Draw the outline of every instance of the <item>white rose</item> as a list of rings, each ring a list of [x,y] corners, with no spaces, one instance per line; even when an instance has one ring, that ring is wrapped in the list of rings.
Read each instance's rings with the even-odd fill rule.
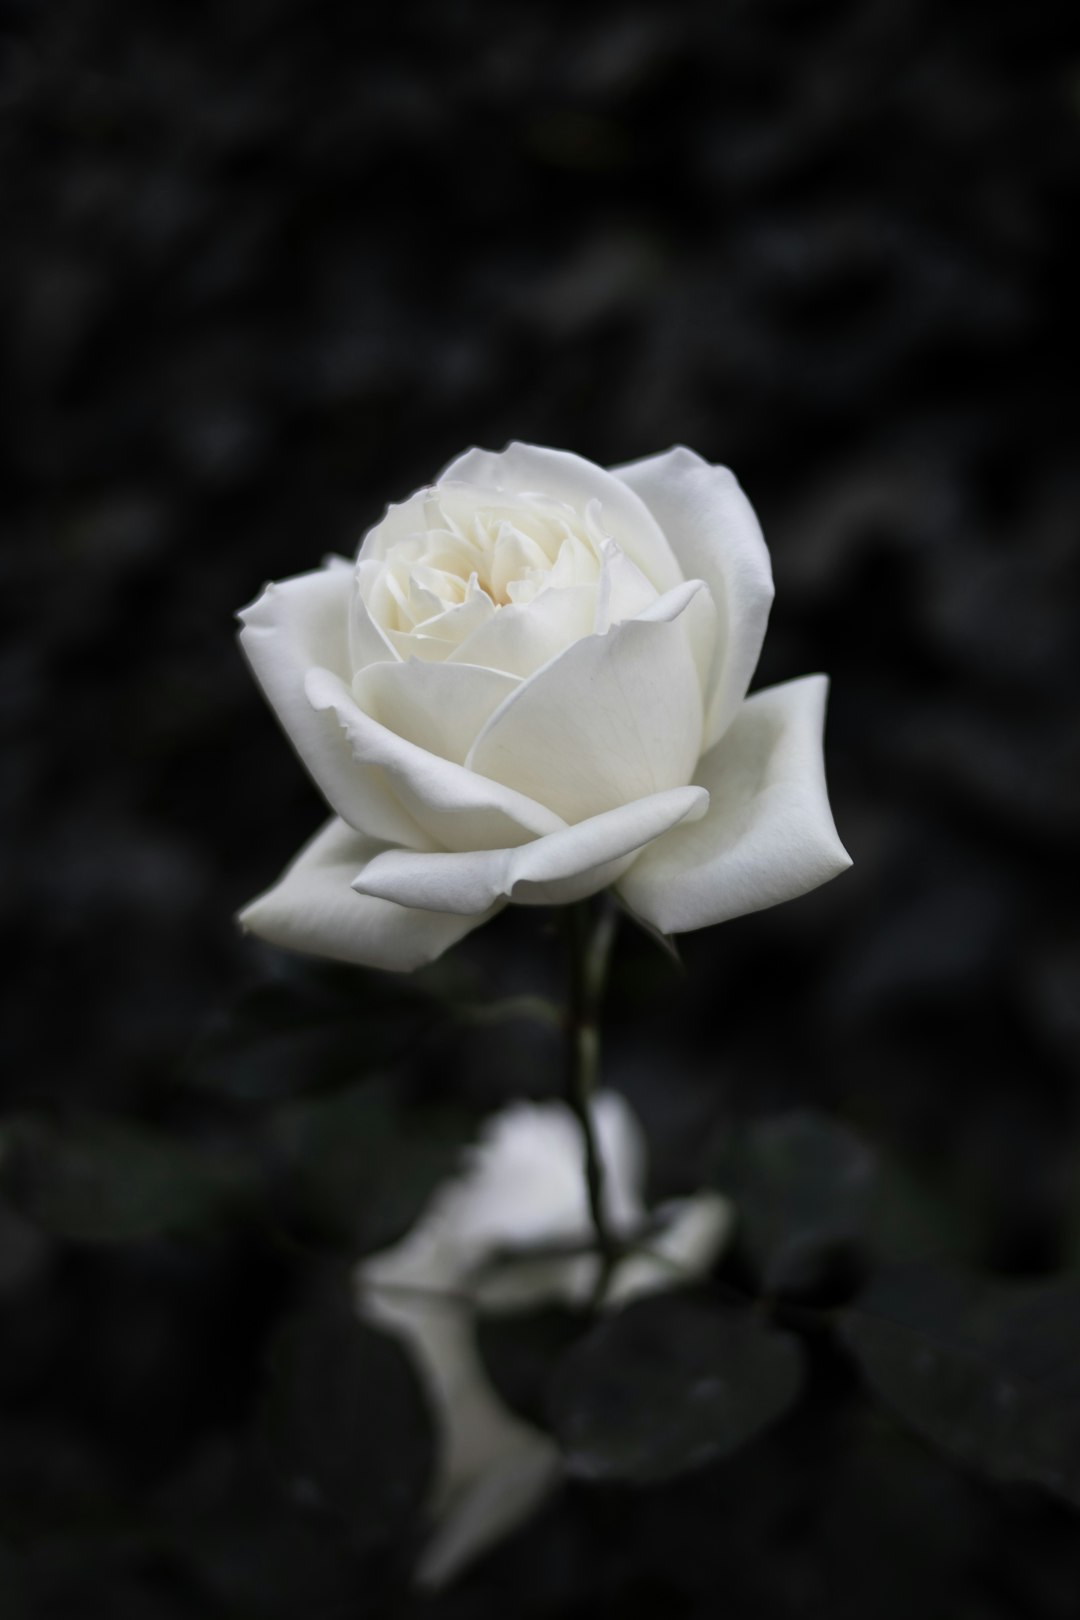
[[[439,1585],[522,1521],[562,1477],[559,1455],[551,1438],[510,1411],[489,1382],[476,1345],[473,1312],[518,1312],[552,1303],[585,1305],[595,1296],[601,1263],[594,1252],[493,1262],[509,1250],[589,1244],[592,1230],[583,1175],[580,1126],[566,1104],[519,1104],[493,1116],[463,1173],[435,1194],[412,1232],[398,1245],[366,1260],[356,1270],[358,1307],[365,1316],[404,1339],[427,1389],[436,1423],[438,1467],[430,1508],[433,1528],[416,1572],[421,1583]],[[604,1308],[696,1279],[711,1267],[727,1238],[732,1218],[729,1202],[714,1193],[665,1204],[653,1214],[641,1249],[626,1256],[615,1268],[604,1295]],[[622,1097],[603,1092],[593,1102],[593,1118],[605,1166],[605,1211],[612,1234],[628,1239],[643,1228],[645,1149],[639,1125]]]
[[[666,934],[695,929],[801,895],[849,866],[828,806],[821,749],[827,678],[813,675],[745,697],[760,650],[773,591],[768,554],[754,513],[732,474],[681,448],[609,472],[568,453],[514,443],[500,454],[471,450],[367,533],[354,564],[334,557],[323,568],[271,586],[242,615],[241,644],[267,697],[334,814],[277,883],[241,913],[244,926],[279,945],[385,968],[409,970],[433,958],[509,902],[562,905],[612,885],[636,914]]]

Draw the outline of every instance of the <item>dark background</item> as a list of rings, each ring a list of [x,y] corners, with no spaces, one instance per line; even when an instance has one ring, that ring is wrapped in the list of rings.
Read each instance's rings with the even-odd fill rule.
[[[243,1047],[210,1067],[198,1056],[246,987],[271,977],[302,1000],[325,982],[237,934],[231,914],[275,877],[322,812],[236,653],[231,617],[265,582],[353,550],[363,530],[465,446],[523,438],[616,463],[681,442],[735,469],[759,512],[773,556],[778,596],[757,685],[825,668],[834,680],[826,748],[834,811],[855,868],[814,897],[683,940],[683,977],[642,937],[620,939],[612,991],[608,1071],[650,1125],[657,1192],[692,1190],[731,1120],[812,1105],[858,1128],[897,1185],[878,1242],[1027,1277],[1080,1265],[1078,837],[1080,833],[1076,259],[1066,242],[1080,179],[1080,28],[1066,5],[900,3],[420,4],[336,7],[293,0],[8,5],[0,59],[5,354],[3,709],[12,729],[3,778],[4,1118],[22,1165],[0,1207],[0,1613],[270,1620],[406,1611],[396,1567],[337,1561],[282,1507],[249,1454],[270,1331],[310,1286],[309,1263],[259,1204],[269,1157],[275,1200],[303,1205],[288,1155],[296,1093],[323,1086]],[[518,1613],[1072,1617],[1080,1581],[1077,1517],[1033,1492],[976,1482],[876,1419],[831,1374],[784,1432],[669,1494],[569,1497],[436,1607],[448,1617]],[[436,1040],[394,1085],[484,1108],[503,1095],[557,1089],[556,1052],[515,1027],[477,1048]],[[551,981],[557,958],[547,916],[517,912],[458,949],[451,973],[520,990]],[[364,1006],[387,1023],[401,987],[365,975]]]

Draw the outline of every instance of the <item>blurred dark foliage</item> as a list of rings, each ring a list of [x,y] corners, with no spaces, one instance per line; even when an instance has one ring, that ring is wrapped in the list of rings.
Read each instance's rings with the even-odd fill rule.
[[[11,730],[3,779],[4,1054],[0,1226],[0,1615],[47,1620],[283,1620],[423,1612],[463,1620],[503,1614],[1073,1620],[1080,1580],[1077,1477],[1080,1220],[1078,845],[1080,826],[1076,260],[1067,243],[1080,177],[1080,24],[1071,6],[909,0],[732,0],[727,4],[329,6],[310,0],[26,0],[4,6],[0,58],[5,423],[2,702]],[[558,1089],[558,1039],[532,1018],[483,1012],[486,1001],[556,988],[558,946],[543,912],[508,914],[416,985],[296,965],[238,936],[231,919],[319,822],[320,806],[237,657],[229,618],[265,581],[354,548],[362,529],[470,442],[497,448],[513,436],[616,462],[682,442],[735,468],[762,516],[779,587],[759,684],[826,667],[834,679],[827,749],[834,809],[855,869],[812,898],[683,940],[683,977],[644,936],[622,933],[608,1013],[607,1072],[647,1123],[656,1196],[730,1184],[749,1212],[724,1290],[779,1298],[777,1334],[802,1337],[803,1395],[766,1433],[681,1480],[621,1485],[611,1457],[437,1601],[409,1597],[404,1573],[430,1445],[399,1358],[334,1312],[343,1260],[403,1232],[482,1114],[507,1096]],[[571,1346],[559,1384],[559,1423],[580,1435],[572,1397],[597,1358],[593,1340]],[[902,1262],[975,1268],[979,1298],[903,1270]],[[379,1412],[350,1361],[350,1333],[387,1394]],[[305,1493],[280,1491],[281,1448],[302,1452]],[[1021,1388],[1021,1420],[998,1425],[1005,1389]],[[639,1332],[617,1389],[643,1378]],[[602,1450],[604,1409],[581,1420]]]

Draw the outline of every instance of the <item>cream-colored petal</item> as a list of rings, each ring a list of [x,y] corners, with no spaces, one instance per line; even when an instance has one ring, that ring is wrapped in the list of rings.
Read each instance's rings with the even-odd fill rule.
[[[675,828],[648,846],[617,885],[632,911],[666,934],[692,930],[797,897],[836,876],[852,864],[837,835],[827,795],[822,745],[827,678],[818,674],[765,690],[746,700],[722,739],[701,761],[694,779],[710,791],[710,810],[700,822]]]
[[[352,569],[338,564],[267,586],[259,598],[241,613],[240,644],[258,682],[295,749],[333,810],[352,826],[375,839],[407,847],[425,847],[428,841],[377,771],[357,762],[332,715],[315,712],[305,693],[305,679],[312,665],[323,665],[341,679],[349,679],[349,616],[353,585]]]
[[[376,580],[372,577],[381,571],[381,564],[373,561],[357,564],[355,588],[351,592],[349,622],[349,649],[348,670],[352,675],[372,663],[397,660],[399,656],[392,641],[368,603],[368,595],[376,600],[378,592]]]
[[[604,540],[601,546],[602,568],[597,590],[595,618],[592,628],[596,634],[604,634],[612,625],[637,616],[657,600],[658,592],[613,540]]]
[[[634,620],[615,626],[605,635],[581,639],[519,687],[489,719],[466,761],[471,769],[518,792],[541,800],[570,824],[690,781],[702,745],[702,695],[686,620],[693,597],[703,587],[697,582],[676,588]]]
[[[472,917],[442,915],[431,910],[418,911],[355,893],[350,883],[371,854],[372,843],[335,818],[324,827],[299,854],[276,884],[245,907],[238,918],[244,928],[278,946],[361,965],[396,971],[410,971],[434,959],[463,936],[495,914],[497,907]]]
[[[570,452],[511,442],[502,453],[472,449],[456,459],[441,474],[437,485],[464,483],[502,491],[510,496],[540,492],[583,513],[591,501],[599,501],[599,520],[603,529],[661,593],[670,590],[685,577],[656,519],[628,485],[608,471]]]
[[[372,664],[353,681],[353,694],[360,708],[377,722],[424,750],[461,765],[486,720],[519,683],[516,678],[493,669],[457,662],[430,663],[414,659],[402,662]]]
[[[305,686],[313,708],[334,715],[359,764],[378,768],[392,785],[394,793],[431,840],[444,849],[506,848],[561,829],[565,824],[558,815],[527,796],[417,746],[372,719],[358,705],[349,687],[325,669],[309,670]]]
[[[677,824],[706,815],[709,797],[703,788],[692,786],[672,789],[627,804],[516,848],[455,853],[391,850],[375,854],[354,880],[357,891],[408,905],[471,914],[506,898],[524,904],[558,905],[571,903],[606,888],[618,879],[639,850]]]
[[[773,595],[770,558],[756,515],[733,474],[725,467],[711,465],[693,452],[681,446],[612,471],[644,501],[663,530],[687,578],[701,578],[709,584],[719,616],[721,656],[715,668],[706,718],[706,749],[722,735],[744,697],[760,653]]]
[[[450,660],[484,665],[523,678],[529,676],[593,629],[597,589],[596,585],[573,585],[561,588],[548,586],[526,602],[503,605],[447,655]]]

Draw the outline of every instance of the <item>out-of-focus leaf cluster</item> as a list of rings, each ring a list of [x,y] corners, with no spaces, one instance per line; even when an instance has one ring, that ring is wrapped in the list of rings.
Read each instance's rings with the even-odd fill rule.
[[[424,1531],[439,1434],[414,1364],[399,1341],[358,1320],[349,1269],[358,1258],[395,1242],[411,1228],[434,1190],[455,1173],[485,1114],[516,1090],[517,1073],[493,1083],[501,1061],[532,1044],[538,1072],[557,1073],[557,1014],[533,999],[485,1000],[458,969],[445,967],[405,984],[313,965],[287,964],[222,1015],[196,1044],[159,1118],[135,1122],[94,1114],[21,1113],[5,1125],[0,1185],[18,1242],[59,1242],[86,1251],[205,1243],[213,1234],[265,1249],[281,1278],[244,1444],[208,1442],[166,1507],[131,1504],[130,1535],[184,1548],[207,1594],[274,1620],[311,1576],[328,1604],[368,1581],[379,1591],[403,1590]],[[574,1504],[602,1527],[609,1493],[666,1524],[671,1502],[723,1500],[740,1476],[766,1490],[766,1469],[813,1469],[838,1447],[844,1459],[829,1485],[858,1517],[862,1474],[873,1494],[922,1473],[963,1527],[977,1516],[974,1482],[1039,1489],[1069,1505],[1080,1504],[1080,1386],[1075,1373],[1080,1294],[1074,1284],[1019,1285],[958,1269],[955,1223],[909,1171],[883,1161],[853,1126],[806,1108],[734,1122],[715,1134],[704,1158],[709,1182],[734,1204],[733,1235],[713,1277],[608,1311],[561,1308],[470,1315],[485,1370],[508,1407],[553,1436],[564,1454],[565,1483],[556,1503],[514,1539],[525,1548]],[[0,1564],[15,1605],[24,1567],[16,1554]],[[253,1553],[269,1537],[265,1568]],[[937,1538],[934,1557],[956,1555]]]

